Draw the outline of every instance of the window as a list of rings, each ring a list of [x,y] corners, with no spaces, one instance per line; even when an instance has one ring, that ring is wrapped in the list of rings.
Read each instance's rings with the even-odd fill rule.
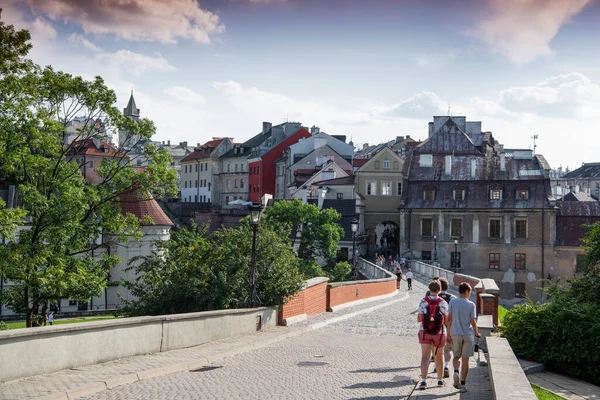
[[[493,200],[501,200],[502,198],[502,190],[500,189],[492,189],[490,192],[490,199]]]
[[[195,180],[195,187],[198,187],[198,180]]]
[[[462,219],[452,219],[451,222],[451,227],[450,236],[455,237],[461,237],[462,235]]]
[[[229,203],[229,196],[225,196],[225,204],[228,205]]]
[[[527,236],[527,220],[521,219],[523,220],[516,220],[515,223],[515,238],[526,238]]]
[[[198,200],[198,196],[196,193],[195,197],[195,201],[197,204]]]
[[[433,219],[431,218],[422,218],[421,223],[421,235],[424,236],[432,236],[433,228]]]
[[[94,167],[94,165],[93,161],[90,161],[89,163],[89,167],[92,168]],[[138,161],[139,163],[139,160]]]
[[[235,172],[238,172],[238,164],[235,164]]]
[[[76,306],[77,304],[77,300],[69,300],[69,306]]]
[[[188,166],[186,165],[185,164],[184,169],[185,173],[189,172],[186,170],[188,170]]]
[[[430,261],[432,260],[432,256],[431,251],[422,251],[421,254],[421,259],[425,261]]]
[[[499,270],[500,268],[500,253],[489,253],[489,268],[491,269],[495,269]]]
[[[524,253],[515,253],[515,265],[514,263],[515,269],[523,270],[526,269],[526,254]]]
[[[258,166],[257,169],[257,174],[260,174],[260,166]]]
[[[421,153],[419,162],[421,167],[431,167],[432,165],[432,155],[430,154],[422,154]]]
[[[238,179],[235,179],[234,182],[234,187],[237,188],[238,188]]]
[[[384,159],[383,162],[383,168],[386,169],[390,169],[390,160],[388,159]]]
[[[184,188],[187,188],[187,181],[188,180],[184,181]]]
[[[465,200],[466,190],[463,188],[455,188],[454,191],[454,200],[459,201]]]
[[[230,172],[231,166],[232,165],[228,163],[227,166],[227,172]]]
[[[337,193],[337,199],[341,199],[339,200],[343,199],[343,193]]]
[[[376,187],[377,186],[375,181],[371,181],[366,183],[366,194],[369,195],[373,196],[376,195],[377,192]]]
[[[198,164],[196,164],[195,167],[195,172],[198,172]]]
[[[499,219],[492,219],[490,220],[489,221],[489,238],[500,238],[501,236],[501,220]]]
[[[209,182],[208,184],[208,191],[212,190],[211,189],[211,186]]]
[[[402,182],[397,182],[397,196],[401,196],[402,194]]]
[[[390,182],[382,182],[381,193],[381,195],[386,196],[391,196],[392,194],[392,183]]]
[[[244,188],[244,179],[240,179],[240,188]]]
[[[435,189],[425,189],[423,193],[423,200],[426,201],[433,201],[435,198]]]
[[[528,190],[526,189],[517,189],[516,194],[516,199],[519,200],[528,200]]]
[[[526,284],[522,282],[515,282],[515,297],[520,298],[525,298],[526,296]]]

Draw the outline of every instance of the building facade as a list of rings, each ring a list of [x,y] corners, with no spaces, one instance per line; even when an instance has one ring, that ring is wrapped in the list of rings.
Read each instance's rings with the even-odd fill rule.
[[[554,248],[556,229],[556,211],[550,189],[549,166],[543,157],[528,150],[507,150],[497,143],[490,132],[481,132],[481,122],[468,122],[465,117],[445,117],[434,117],[434,122],[429,124],[429,138],[409,153],[404,170],[409,182],[400,202],[401,247],[410,257],[438,263],[475,276],[493,278],[499,285],[503,299],[524,298],[527,294],[534,299],[540,299],[539,279],[547,277],[547,273],[554,264]]]
[[[365,224],[365,233],[368,238],[369,254],[374,255],[375,253],[396,256],[401,253],[400,244],[400,227],[398,223],[398,208],[405,186],[403,170],[404,160],[400,155],[389,146],[385,146],[355,172],[356,180],[356,191],[364,200],[365,210],[364,214]]]
[[[219,204],[222,208],[230,208],[229,202],[240,200],[248,201],[248,162],[247,158],[250,152],[251,148],[242,144],[234,144],[233,148],[220,157],[220,170],[219,183],[221,190]]]

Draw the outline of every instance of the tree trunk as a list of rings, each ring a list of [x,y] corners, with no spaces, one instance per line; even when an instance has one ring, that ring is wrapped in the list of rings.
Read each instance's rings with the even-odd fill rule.
[[[48,303],[49,302],[45,301],[42,303],[42,307],[41,314],[43,318],[43,326],[46,326],[47,324],[47,313]]]
[[[24,287],[23,297],[24,307],[27,311],[26,314],[26,327],[29,328],[33,325],[31,325],[32,320],[31,315],[34,309],[29,307],[29,300],[28,287]]]

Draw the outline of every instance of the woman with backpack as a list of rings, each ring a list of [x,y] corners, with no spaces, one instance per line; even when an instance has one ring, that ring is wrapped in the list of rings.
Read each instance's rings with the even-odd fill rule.
[[[430,356],[433,352],[435,360],[436,370],[438,378],[437,385],[439,388],[445,386],[444,377],[443,361],[444,347],[446,343],[446,336],[445,319],[448,313],[448,304],[443,298],[439,297],[441,286],[439,280],[433,280],[429,285],[429,295],[422,299],[418,308],[418,321],[420,325],[418,336],[422,351],[421,368],[421,380],[418,387],[419,391],[427,389],[427,378]]]

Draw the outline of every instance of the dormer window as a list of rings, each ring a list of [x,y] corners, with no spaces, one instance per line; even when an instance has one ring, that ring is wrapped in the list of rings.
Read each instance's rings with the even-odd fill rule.
[[[420,156],[419,165],[422,167],[431,167],[432,165],[432,154],[421,154]]]
[[[461,201],[465,200],[466,196],[466,189],[461,187],[455,187],[454,190],[453,194],[455,202],[456,201]]]
[[[435,199],[435,189],[431,188],[425,188],[423,192],[423,200],[426,201],[434,201]]]
[[[383,162],[383,169],[390,169],[390,160],[388,159],[384,159]]]
[[[503,196],[503,191],[501,186],[492,186],[490,189],[490,200],[497,201],[501,201]]]
[[[516,195],[516,200],[528,200],[528,190],[525,188],[517,188]]]

